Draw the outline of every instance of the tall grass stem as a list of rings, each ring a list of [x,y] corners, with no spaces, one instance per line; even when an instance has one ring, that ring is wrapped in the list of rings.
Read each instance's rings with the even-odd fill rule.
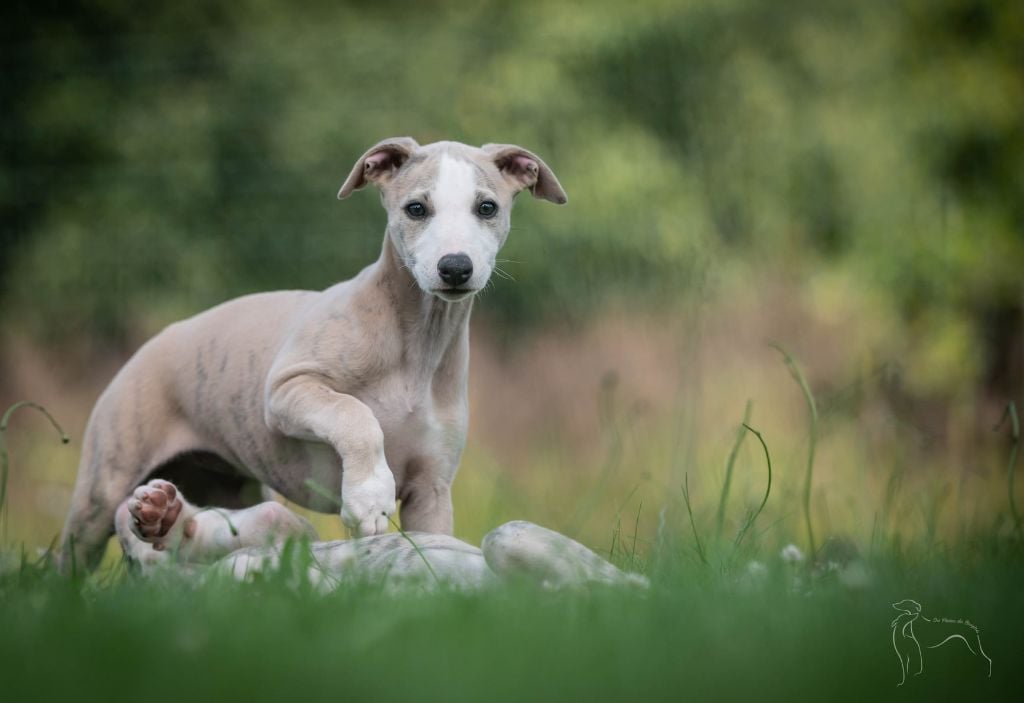
[[[749,398],[746,403],[743,419],[738,428],[735,440],[727,459],[725,476],[721,493],[716,520],[716,541],[720,539],[723,528],[727,502],[729,496],[734,466],[741,446],[747,434],[746,426],[750,422],[752,409],[752,402]]]
[[[1015,472],[1020,440],[1020,424],[1015,402],[1009,401],[1002,419],[995,429],[999,429],[1008,417],[1010,421],[1011,437],[1013,441],[1008,462],[1007,472],[1008,476],[1008,482],[1007,486],[1010,511],[1018,537],[1022,534],[1022,523],[1015,497]]]
[[[738,548],[747,531],[753,526],[757,518],[763,510],[770,495],[772,483],[772,464],[768,447],[761,433],[757,430],[744,423],[743,426],[744,430],[754,434],[761,444],[765,454],[766,459],[768,476],[765,494],[760,505],[751,515],[738,534],[734,543],[734,547]]]
[[[778,350],[782,355],[791,375],[798,384],[804,396],[809,412],[809,445],[802,499],[802,503],[808,538],[809,554],[812,559],[816,553],[816,547],[812,523],[810,507],[813,484],[813,475],[818,429],[818,412],[814,397],[804,375],[793,357],[780,345],[772,343],[771,346]]]
[[[70,443],[70,438],[53,416],[41,405],[31,401],[19,401],[10,406],[0,419],[0,523],[6,526],[6,498],[9,470],[9,458],[6,443],[6,433],[8,425],[14,413],[22,408],[29,408],[37,410],[47,418],[58,433],[62,444]]]
[[[697,553],[701,561],[705,566],[709,565],[706,553],[695,523],[688,485],[688,472],[684,476],[684,483],[682,488],[685,505],[687,509],[692,530],[695,540]]]

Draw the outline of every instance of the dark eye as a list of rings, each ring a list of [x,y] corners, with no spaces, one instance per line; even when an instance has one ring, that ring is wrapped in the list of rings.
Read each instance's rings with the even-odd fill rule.
[[[482,218],[491,218],[497,213],[498,209],[497,204],[489,200],[485,200],[478,205],[477,212]]]
[[[423,203],[415,201],[406,205],[404,209],[408,216],[413,219],[421,219],[425,217],[427,213],[427,209]]]

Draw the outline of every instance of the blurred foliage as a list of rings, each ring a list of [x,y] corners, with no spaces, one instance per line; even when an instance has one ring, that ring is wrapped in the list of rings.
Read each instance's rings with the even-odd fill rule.
[[[899,317],[910,346],[932,349],[940,367],[969,369],[975,380],[1020,385],[1024,239],[1024,4],[1013,0],[714,2],[438,2],[421,4],[191,0],[145,7],[119,1],[16,2],[7,6],[0,34],[3,168],[0,190],[0,314],[49,344],[97,334],[116,343],[237,294],[262,289],[326,286],[351,275],[377,256],[384,218],[371,193],[338,204],[333,196],[352,162],[372,143],[387,136],[519,143],[538,152],[557,171],[571,198],[565,209],[521,200],[504,257],[517,284],[497,284],[480,302],[480,314],[505,325],[578,318],[610,298],[659,291],[668,300],[718,284],[711,263],[724,260],[799,280],[823,271]]]

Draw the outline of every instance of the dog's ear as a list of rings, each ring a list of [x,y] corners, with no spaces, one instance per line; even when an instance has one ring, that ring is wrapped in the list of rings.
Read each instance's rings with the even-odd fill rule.
[[[397,137],[383,140],[369,149],[355,164],[338,193],[338,199],[343,199],[365,186],[368,181],[380,185],[390,179],[420,145],[410,137]]]
[[[558,180],[549,167],[537,156],[531,152],[516,145],[498,144],[486,144],[481,149],[492,158],[496,167],[517,191],[528,189],[535,197],[545,199],[558,204],[566,204],[567,197]]]

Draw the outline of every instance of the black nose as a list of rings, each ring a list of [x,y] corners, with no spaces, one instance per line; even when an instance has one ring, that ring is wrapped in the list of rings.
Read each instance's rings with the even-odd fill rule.
[[[466,283],[472,275],[473,271],[473,267],[472,262],[468,255],[461,253],[444,255],[438,262],[438,271],[441,278],[445,283],[451,286],[460,286]]]

